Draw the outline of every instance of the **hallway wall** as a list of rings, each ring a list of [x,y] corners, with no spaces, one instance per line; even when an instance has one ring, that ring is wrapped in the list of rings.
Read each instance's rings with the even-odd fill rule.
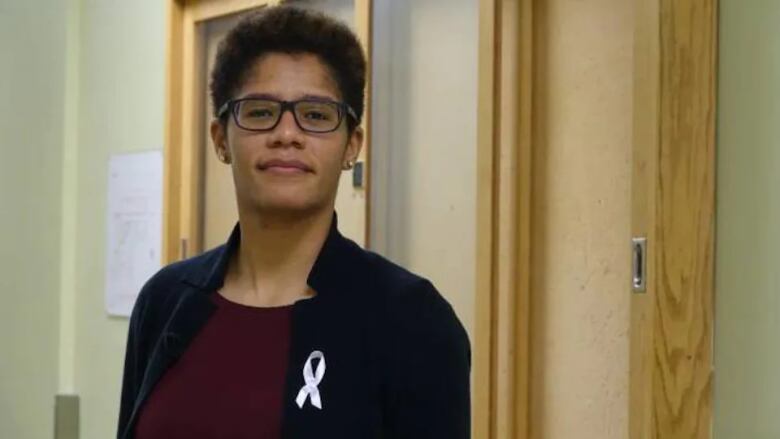
[[[75,313],[75,384],[81,399],[81,439],[101,439],[115,436],[128,319],[106,315],[104,295],[105,287],[107,175],[108,161],[111,154],[163,148],[163,138],[166,29],[165,18],[165,2],[157,0],[83,0],[80,22],[78,123],[79,149],[77,194],[78,218],[76,247],[72,250],[76,260],[75,287],[78,297]]]
[[[0,3],[0,61],[0,167],[0,287],[3,296],[0,317],[0,438],[49,439],[53,435],[54,395],[57,391],[60,270],[60,228],[65,92],[66,46],[66,2],[51,0]]]
[[[780,256],[780,195],[780,83],[780,41],[777,37],[777,27],[780,22],[780,3],[760,0],[720,0],[720,10],[717,175],[716,295],[714,356],[715,366],[713,438],[718,439],[744,438],[767,439],[780,437],[780,379],[776,376],[780,365],[780,347],[776,341],[780,330],[780,271],[777,267]]]

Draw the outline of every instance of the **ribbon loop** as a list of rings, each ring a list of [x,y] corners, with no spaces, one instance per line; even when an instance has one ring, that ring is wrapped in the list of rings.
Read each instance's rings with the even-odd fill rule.
[[[312,405],[319,409],[322,409],[322,402],[318,386],[324,376],[326,368],[324,354],[320,351],[313,351],[309,356],[305,363],[303,370],[303,375],[305,383],[297,395],[296,402],[299,408],[303,408],[307,397],[310,397]],[[313,373],[312,362],[315,358],[320,360],[315,372]]]

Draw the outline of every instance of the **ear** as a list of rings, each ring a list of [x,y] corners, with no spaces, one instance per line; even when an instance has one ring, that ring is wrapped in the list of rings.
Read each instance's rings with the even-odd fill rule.
[[[227,137],[226,126],[217,119],[212,119],[210,126],[210,132],[216,155],[220,161],[227,164],[231,163],[231,158],[229,149],[227,145]]]
[[[364,131],[362,127],[356,127],[350,135],[345,150],[343,162],[345,163],[348,162],[356,163],[360,154],[363,145],[364,135]]]

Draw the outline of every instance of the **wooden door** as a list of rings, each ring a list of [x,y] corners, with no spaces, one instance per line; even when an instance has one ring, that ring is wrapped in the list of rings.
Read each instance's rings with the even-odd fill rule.
[[[717,0],[636,0],[635,7],[634,133],[632,227],[634,236],[648,239],[645,260],[646,288],[631,295],[630,439],[710,439],[712,421],[715,188],[715,145],[717,22]]]
[[[201,142],[202,161],[204,168],[202,186],[201,190],[203,207],[202,218],[202,250],[210,249],[223,243],[238,219],[238,215],[232,175],[230,166],[219,161],[215,153],[210,136],[209,122],[212,118],[212,107],[210,103],[207,82],[203,81],[202,88],[205,102],[210,104],[203,105],[203,128]],[[210,20],[203,24],[205,72],[211,72],[219,43],[240,18],[242,14],[232,14]],[[209,76],[203,75],[204,80]]]

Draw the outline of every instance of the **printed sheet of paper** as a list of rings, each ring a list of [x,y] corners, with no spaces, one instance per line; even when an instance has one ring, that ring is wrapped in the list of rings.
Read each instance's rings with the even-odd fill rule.
[[[161,150],[146,152],[114,155],[110,158],[108,177],[106,280],[105,288],[106,306],[108,314],[118,316],[129,316],[140,288],[161,266],[162,224],[162,193],[163,187],[162,174],[163,160]]]

